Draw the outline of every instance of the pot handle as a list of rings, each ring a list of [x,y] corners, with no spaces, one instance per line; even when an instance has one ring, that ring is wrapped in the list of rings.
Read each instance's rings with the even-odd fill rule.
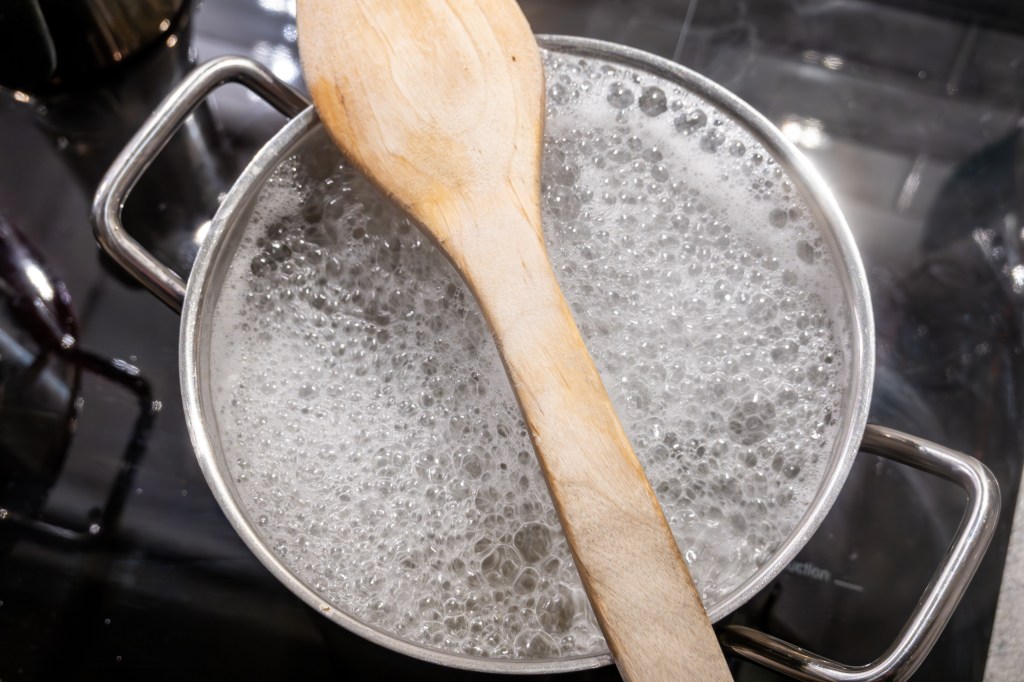
[[[967,492],[967,508],[956,534],[939,567],[897,639],[878,659],[866,665],[854,666],[833,661],[753,629],[741,626],[726,626],[720,638],[724,647],[761,665],[800,680],[838,682],[865,682],[876,680],[905,680],[915,672],[932,648],[954,611],[985,553],[995,531],[1000,504],[998,483],[987,467],[974,458],[913,436],[880,426],[867,425],[860,450],[899,462],[933,474],[957,484]]]
[[[226,83],[233,82],[246,86],[290,119],[309,106],[309,102],[297,91],[274,76],[269,70],[252,60],[240,57],[221,57],[213,60],[193,70],[164,100],[116,158],[97,189],[92,208],[92,218],[95,237],[103,249],[122,267],[176,312],[181,312],[186,288],[184,280],[176,273],[158,260],[125,231],[121,219],[121,213],[125,200],[138,180],[195,108],[204,101],[213,90]]]

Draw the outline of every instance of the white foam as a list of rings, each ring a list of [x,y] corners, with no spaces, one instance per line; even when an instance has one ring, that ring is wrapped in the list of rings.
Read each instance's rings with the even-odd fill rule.
[[[337,609],[415,643],[478,656],[550,658],[602,653],[606,647],[583,593],[496,351],[470,295],[440,253],[341,160],[321,134],[276,172],[260,199],[218,298],[211,348],[211,376],[220,440],[241,501],[263,539],[284,563]],[[713,603],[755,573],[794,528],[817,488],[837,431],[838,403],[848,381],[842,301],[831,257],[806,205],[759,143],[722,113],[671,83],[604,63],[547,54],[549,105],[544,167],[544,218],[552,262],[614,403],[666,512],[706,603]]]

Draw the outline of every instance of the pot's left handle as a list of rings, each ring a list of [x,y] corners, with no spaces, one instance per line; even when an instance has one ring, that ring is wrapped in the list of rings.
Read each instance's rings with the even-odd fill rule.
[[[103,249],[121,266],[176,312],[181,312],[186,287],[183,279],[144,248],[125,231],[120,218],[125,200],[138,180],[194,109],[205,100],[210,93],[221,85],[232,82],[248,87],[287,117],[293,117],[309,106],[309,102],[297,91],[274,76],[268,69],[249,59],[240,57],[221,57],[194,69],[165,99],[133,137],[115,160],[100,184],[93,201],[92,218],[95,236]]]

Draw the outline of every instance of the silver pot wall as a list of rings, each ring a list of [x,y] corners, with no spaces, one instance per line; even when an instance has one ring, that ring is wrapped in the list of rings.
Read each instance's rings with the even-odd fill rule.
[[[531,660],[474,658],[430,648],[387,634],[331,606],[287,567],[262,540],[240,503],[217,440],[208,389],[210,320],[218,291],[254,202],[269,174],[321,126],[315,112],[304,98],[254,62],[240,58],[222,58],[197,69],[162,104],[116,160],[96,194],[93,216],[98,242],[121,265],[182,317],[180,351],[182,389],[188,426],[201,468],[216,498],[237,532],[262,562],[289,589],[328,618],[382,646],[439,664],[490,672],[551,673],[610,664],[608,654],[572,659]],[[962,486],[969,500],[959,531],[913,614],[892,646],[874,662],[856,667],[828,660],[756,631],[736,626],[725,627],[720,640],[726,649],[803,680],[904,679],[913,673],[937,639],[976,570],[994,531],[999,504],[998,486],[989,471],[976,459],[889,429],[866,424],[874,371],[874,329],[865,275],[851,234],[829,191],[810,163],[760,114],[717,84],[672,62],[635,50],[597,41],[564,37],[541,37],[542,48],[571,55],[598,57],[642,70],[685,87],[733,117],[764,145],[815,213],[841,277],[851,337],[848,341],[851,380],[846,392],[840,430],[820,486],[796,528],[754,575],[719,599],[705,605],[713,621],[719,621],[754,596],[784,569],[815,531],[834,502],[858,451],[870,452],[922,469]],[[123,229],[119,212],[130,189],[188,115],[214,89],[225,82],[239,82],[255,91],[292,120],[255,156],[218,209],[187,283],[138,245]]]

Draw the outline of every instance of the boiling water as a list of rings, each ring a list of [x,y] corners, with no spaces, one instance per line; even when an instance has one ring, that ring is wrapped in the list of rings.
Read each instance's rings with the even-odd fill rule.
[[[417,644],[478,656],[551,658],[601,653],[606,648],[580,584],[495,347],[471,297],[445,259],[403,216],[383,202],[318,133],[275,172],[259,200],[218,299],[211,348],[211,388],[220,440],[241,503],[268,547],[331,606]],[[842,294],[830,255],[805,203],[757,141],[717,109],[669,82],[594,60],[546,54],[549,105],[543,178],[545,231],[556,272],[616,408],[670,521],[705,603],[713,603],[755,573],[797,524],[818,486],[837,431],[837,406],[848,380]]]

